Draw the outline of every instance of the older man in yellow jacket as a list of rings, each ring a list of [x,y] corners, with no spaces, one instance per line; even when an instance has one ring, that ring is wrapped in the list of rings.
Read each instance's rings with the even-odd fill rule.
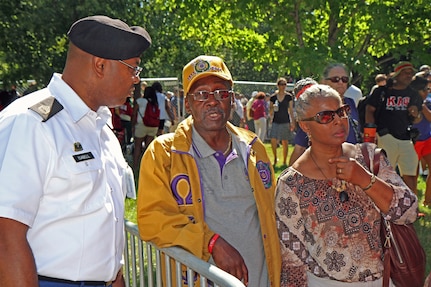
[[[227,67],[219,57],[209,56],[199,56],[185,66],[183,72],[183,84],[186,97],[186,109],[192,115],[180,123],[175,133],[167,134],[156,138],[146,151],[141,162],[138,197],[138,222],[141,238],[147,241],[151,241],[160,247],[180,246],[200,258],[210,262],[241,280],[250,287],[280,286],[280,253],[274,213],[274,197],[275,183],[274,172],[264,146],[254,133],[234,126],[228,123],[233,100],[232,77]]]

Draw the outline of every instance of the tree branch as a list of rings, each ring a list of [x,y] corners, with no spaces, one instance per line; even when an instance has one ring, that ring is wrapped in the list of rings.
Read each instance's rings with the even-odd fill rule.
[[[300,17],[300,12],[301,0],[297,0],[299,1],[295,1],[294,8],[294,17],[296,33],[298,42],[298,46],[302,48],[304,47],[304,43],[303,36],[302,27]]]

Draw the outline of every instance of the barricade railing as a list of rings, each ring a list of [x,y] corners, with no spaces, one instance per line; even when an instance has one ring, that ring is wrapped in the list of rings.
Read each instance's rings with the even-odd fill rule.
[[[153,244],[149,242],[142,241],[139,236],[137,225],[131,222],[126,220],[125,224],[126,236],[126,243],[124,255],[125,264],[123,272],[127,287],[132,286],[147,287],[173,287],[173,281],[177,282],[175,286],[182,287],[185,280],[187,286],[244,287],[245,285],[235,277],[213,265],[196,257],[183,249],[178,247],[158,248]],[[171,266],[172,259],[175,263],[175,270],[171,270]],[[166,268],[162,268],[163,261]],[[184,275],[184,267],[187,271]],[[171,274],[175,274],[173,279]],[[162,282],[162,278],[165,278],[164,282]]]

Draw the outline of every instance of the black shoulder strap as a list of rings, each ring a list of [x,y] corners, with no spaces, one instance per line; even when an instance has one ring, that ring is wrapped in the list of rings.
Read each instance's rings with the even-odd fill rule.
[[[63,109],[63,106],[52,96],[34,105],[29,108],[38,114],[43,118],[42,122],[46,122],[48,120]]]
[[[384,85],[386,86],[379,87],[379,92],[377,105],[374,114],[375,123],[378,124],[378,122],[380,115],[381,111],[386,107],[384,107],[385,103],[384,104],[385,97],[389,90],[388,86]]]
[[[380,103],[383,102],[384,99],[387,93],[389,92],[389,89],[386,85],[382,87],[382,90],[380,94]]]

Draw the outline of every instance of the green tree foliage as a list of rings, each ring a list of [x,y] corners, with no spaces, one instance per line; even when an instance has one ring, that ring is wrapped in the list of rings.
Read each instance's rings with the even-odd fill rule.
[[[67,39],[66,34],[71,24],[77,19],[89,14],[106,13],[110,11],[122,11],[122,15],[126,14],[119,1],[107,1],[102,6],[96,1],[91,1],[29,0],[27,1],[1,1],[0,6],[0,50],[4,53],[0,59],[3,69],[0,74],[5,83],[14,82],[18,80],[34,79],[42,85],[46,84],[53,72],[61,72],[65,61],[67,49]]]
[[[297,78],[308,76],[318,77],[324,66],[330,61],[345,62],[352,70],[356,84],[361,84],[365,92],[372,83],[374,75],[381,72],[389,73],[396,61],[406,59],[418,66],[426,63],[431,64],[430,45],[431,24],[429,17],[431,10],[428,0],[367,0],[281,0],[277,1],[255,0],[144,0],[73,0],[20,0],[14,1],[1,1],[0,6],[0,76],[4,82],[26,79],[35,79],[45,85],[53,72],[61,72],[66,57],[67,45],[66,32],[75,20],[88,15],[102,14],[121,19],[132,25],[143,25],[154,39],[151,48],[142,56],[143,77],[180,77],[182,67],[191,59],[200,54],[212,54],[221,56],[226,60],[236,80],[275,81],[277,77],[290,74]]]
[[[368,1],[346,0],[342,1],[334,0],[285,0],[269,2],[261,0],[251,1],[236,0],[228,1],[213,0],[209,1],[190,0],[185,2],[180,0],[158,0],[176,11],[182,18],[180,29],[184,39],[201,39],[200,46],[210,52],[216,52],[231,61],[230,66],[237,77],[244,75],[238,67],[245,63],[253,63],[253,69],[261,72],[267,69],[268,73],[253,74],[257,80],[274,81],[274,75],[292,74],[296,77],[309,76],[317,77],[328,62],[334,61],[346,63],[354,73],[354,81],[361,80],[367,81],[378,72],[390,72],[393,63],[402,59],[411,60],[416,66],[430,62],[430,21],[428,16],[431,11],[431,6],[422,1],[390,1],[372,0]]]

